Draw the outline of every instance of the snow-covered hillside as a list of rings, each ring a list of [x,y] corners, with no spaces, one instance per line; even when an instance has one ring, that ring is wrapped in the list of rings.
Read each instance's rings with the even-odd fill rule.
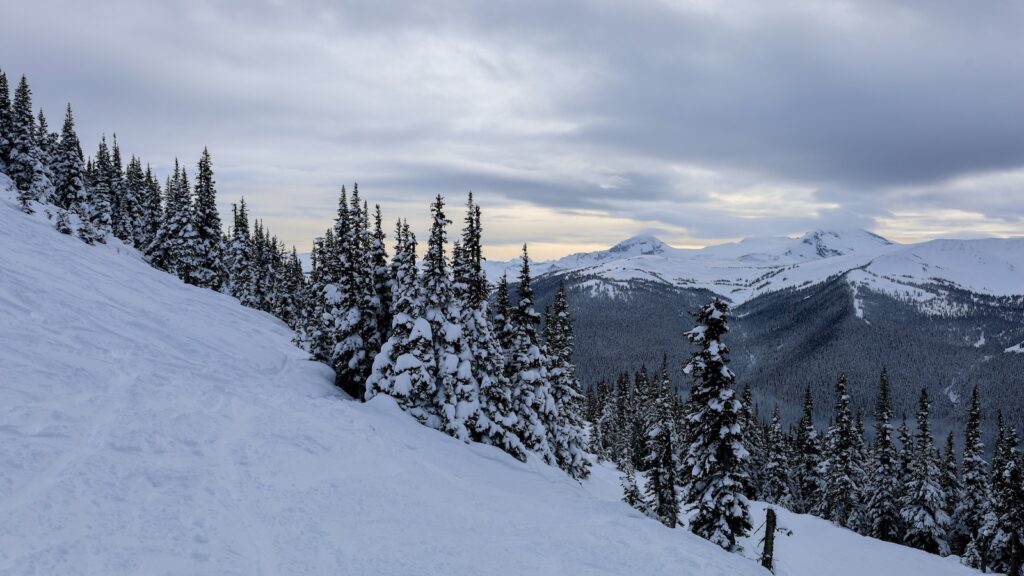
[[[461,443],[417,424],[385,397],[360,405],[335,390],[330,372],[290,344],[291,333],[275,318],[240,306],[230,297],[181,284],[176,278],[153,269],[117,241],[94,247],[55,232],[42,213],[31,216],[19,212],[0,178],[0,575],[345,574],[562,574],[569,575],[688,574],[723,575],[766,574],[753,561],[727,553],[681,529],[670,530],[621,504],[615,471],[601,464],[581,486],[557,469],[532,461],[523,465],[495,448]],[[948,559],[862,538],[818,520],[784,514],[781,522],[795,533],[778,544],[779,574],[961,574],[970,572]]]
[[[921,290],[917,285],[938,283],[990,295],[1024,294],[1024,238],[971,240],[939,240],[909,245],[896,244],[865,230],[813,231],[798,238],[782,237],[762,237],[698,249],[676,249],[649,235],[630,238],[605,251],[575,254],[553,261],[535,263],[535,273],[575,271],[600,278],[587,284],[596,292],[613,293],[616,283],[637,279],[668,283],[676,286],[707,289],[726,297],[738,304],[770,291],[814,284],[853,270],[864,271],[855,281],[871,289],[894,295],[925,294],[914,299],[927,300],[939,295],[933,290]],[[488,264],[488,273],[494,278],[506,271],[514,278],[517,263],[492,262]]]

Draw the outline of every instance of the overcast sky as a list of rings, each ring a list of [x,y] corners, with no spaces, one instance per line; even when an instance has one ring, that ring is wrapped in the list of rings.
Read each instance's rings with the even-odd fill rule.
[[[817,228],[867,228],[896,240],[1024,234],[1024,2],[766,0],[622,1],[531,0],[463,2],[387,1],[61,2],[7,1],[0,24],[0,65],[10,78],[26,74],[54,129],[66,100],[76,109],[79,134],[90,152],[102,133],[117,133],[124,152],[137,154],[164,174],[177,156],[191,168],[205,145],[213,155],[222,209],[241,195],[283,240],[302,249],[331,222],[339,186],[357,181],[365,198],[382,205],[387,219],[406,216],[424,230],[429,198],[442,192],[457,208],[472,189],[483,207],[489,256],[506,259],[525,240],[541,258],[603,247],[636,233],[654,233],[676,246],[697,246],[756,235],[794,234]]]

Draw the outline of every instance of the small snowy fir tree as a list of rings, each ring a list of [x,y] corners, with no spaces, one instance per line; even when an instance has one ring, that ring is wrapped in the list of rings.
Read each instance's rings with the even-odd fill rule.
[[[496,335],[507,360],[511,352],[514,337],[515,325],[513,319],[514,314],[511,306],[508,280],[507,275],[503,274],[497,283],[495,295],[495,304],[492,323],[496,330]]]
[[[250,283],[251,279],[250,243],[251,243],[248,211],[245,200],[241,198],[239,203],[232,206],[233,222],[230,239],[226,253],[229,264],[228,277],[229,293],[240,301],[243,305],[252,306],[253,302],[253,289]]]
[[[975,568],[983,569],[984,546],[980,547],[976,539],[989,508],[990,496],[989,471],[984,457],[985,449],[981,433],[981,408],[979,391],[976,385],[972,392],[965,434],[965,442],[962,461],[961,494],[953,513],[951,536],[951,544],[952,552],[963,556],[965,563]]]
[[[133,221],[132,216],[137,200],[130,192],[126,181],[121,153],[116,134],[113,134],[110,161],[106,167],[107,171],[105,177],[109,190],[111,201],[111,222],[113,235],[127,244],[131,245],[134,234],[132,227]]]
[[[41,167],[39,163],[39,151],[36,144],[36,128],[31,99],[31,92],[26,77],[22,76],[16,91],[10,113],[8,139],[7,173],[17,188],[19,203],[24,211],[29,213],[33,212],[32,203],[43,198],[36,197],[38,190],[34,184],[37,172]]]
[[[761,492],[764,480],[762,474],[766,464],[767,456],[765,450],[763,436],[760,429],[761,425],[757,416],[750,386],[746,385],[743,390],[741,396],[741,427],[744,431],[743,437],[745,446],[749,454],[746,464],[745,472],[748,478],[746,494],[748,498],[757,499],[763,499]]]
[[[635,509],[648,515],[649,511],[646,502],[637,484],[635,470],[632,464],[632,455],[626,454],[619,466],[620,470],[620,483],[623,493],[622,500]]]
[[[987,549],[985,563],[991,570],[1020,575],[1020,564],[1022,559],[1021,540],[1024,530],[1024,483],[1022,475],[1017,433],[1014,427],[1005,425],[1000,411],[997,418],[997,441],[992,463],[991,508],[984,520],[978,536],[979,542],[985,544]]]
[[[649,509],[654,516],[667,527],[674,528],[678,522],[679,510],[679,500],[676,490],[677,485],[675,455],[673,444],[674,434],[674,422],[673,405],[668,379],[658,377],[655,382],[650,393],[650,407],[654,417],[651,420],[653,425],[647,432],[650,439],[650,449],[646,459],[647,477],[646,495]]]
[[[470,438],[468,422],[478,417],[479,405],[476,386],[468,358],[463,358],[461,353],[467,346],[452,283],[452,272],[446,257],[447,227],[451,222],[445,215],[444,198],[438,194],[431,207],[432,224],[423,266],[423,292],[424,314],[430,324],[433,341],[434,354],[437,362],[435,410],[438,420],[429,424],[467,442]],[[461,248],[455,251],[463,261]]]
[[[4,72],[0,69],[0,171],[6,172],[7,166],[7,162],[10,150],[10,129],[11,106],[8,80]]]
[[[551,396],[548,378],[537,332],[539,317],[533,306],[533,294],[527,249],[524,244],[518,287],[519,300],[512,314],[514,332],[506,372],[513,390],[513,399],[517,416],[517,432],[525,447],[537,453],[546,463],[555,464],[555,458],[547,439],[548,435],[546,425],[555,409]]]
[[[689,341],[699,347],[683,370],[694,379],[686,411],[688,445],[685,454],[686,502],[695,508],[696,512],[690,523],[691,531],[728,550],[735,551],[741,549],[738,539],[748,533],[751,527],[747,501],[744,495],[748,479],[743,472],[748,453],[743,444],[743,433],[740,423],[742,407],[733,387],[735,376],[728,366],[728,349],[720,340],[727,332],[728,305],[716,297],[712,302],[702,307],[696,315],[698,325],[687,333]]]
[[[765,501],[788,508],[793,506],[793,493],[790,466],[790,456],[785,435],[782,429],[779,408],[776,404],[773,410],[772,417],[767,429],[766,442],[767,459],[762,474],[763,481],[762,496]]]
[[[836,404],[834,410],[833,423],[828,430],[825,441],[825,457],[819,465],[819,472],[823,480],[824,489],[820,494],[820,499],[815,510],[816,514],[840,526],[849,527],[851,519],[856,513],[861,499],[860,488],[864,479],[864,475],[857,448],[856,432],[845,375],[840,375],[836,385]]]
[[[327,254],[332,269],[331,282],[324,286],[322,296],[325,302],[325,330],[333,343],[330,355],[330,363],[336,373],[336,384],[356,399],[364,398],[363,361],[367,353],[362,336],[361,324],[362,296],[366,279],[361,275],[362,269],[359,264],[364,254],[362,227],[365,221],[362,215],[361,204],[357,190],[353,190],[352,202],[348,200],[346,191],[343,186],[339,200],[338,213],[334,227],[334,237],[336,244],[333,254]]]
[[[460,361],[468,363],[473,381],[477,384],[479,409],[467,411],[466,420],[474,439],[496,446],[523,461],[527,459],[526,449],[515,432],[518,422],[513,400],[511,385],[504,373],[504,355],[488,313],[488,298],[489,286],[483,270],[481,209],[474,204],[471,192],[468,197],[465,224],[453,267],[456,298],[461,304],[460,317],[463,328],[465,345],[460,352]]]
[[[874,413],[875,421],[875,438],[870,453],[869,493],[867,497],[866,516],[871,524],[868,534],[872,537],[890,542],[897,542],[901,540],[900,527],[900,502],[902,495],[902,487],[899,474],[896,447],[893,440],[892,417],[888,371],[883,369],[880,378],[879,389]]]
[[[393,314],[391,335],[375,358],[368,382],[367,399],[381,393],[393,396],[401,407],[424,423],[431,416],[436,396],[436,365],[430,325],[423,315],[423,305],[416,261],[416,240],[407,223],[400,222],[396,229],[396,242],[392,266],[394,277],[392,288]]]
[[[918,404],[917,425],[911,447],[910,474],[910,482],[906,487],[906,491],[901,510],[901,517],[905,526],[904,543],[910,546],[936,554],[947,555],[949,551],[946,530],[949,519],[945,510],[946,500],[940,481],[940,471],[928,421],[930,405],[926,390],[922,389]]]
[[[811,512],[816,502],[820,500],[819,495],[822,489],[822,482],[819,470],[819,465],[821,461],[821,448],[817,430],[814,424],[813,413],[813,399],[809,386],[805,391],[802,415],[797,426],[796,437],[794,441],[794,464],[795,484],[798,493],[796,511],[804,513]]]
[[[216,205],[216,192],[211,159],[208,151],[205,147],[198,164],[195,188],[195,199],[193,213],[193,228],[196,234],[191,256],[194,260],[191,279],[196,285],[218,291],[223,289],[227,275],[224,265],[222,225]],[[122,216],[122,220],[130,220],[130,210]]]
[[[551,383],[551,393],[555,411],[555,426],[548,430],[549,436],[548,441],[554,451],[557,464],[571,476],[578,479],[586,478],[590,472],[590,461],[586,458],[583,422],[583,396],[572,358],[574,347],[573,330],[564,283],[561,283],[556,294],[552,312],[545,326],[545,338],[548,350],[549,362],[548,370]]]

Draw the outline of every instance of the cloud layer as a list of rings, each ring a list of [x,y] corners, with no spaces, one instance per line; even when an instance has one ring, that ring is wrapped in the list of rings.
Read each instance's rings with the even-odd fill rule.
[[[1024,3],[835,1],[521,1],[443,2],[20,2],[8,7],[0,27],[0,64],[10,76],[25,73],[54,124],[65,99],[74,103],[84,143],[116,130],[124,147],[165,170],[177,155],[190,164],[205,145],[213,151],[223,203],[242,195],[286,242],[304,246],[329,223],[339,185],[353,181],[392,218],[406,216],[423,225],[428,198],[442,192],[457,202],[472,188],[493,217],[487,233],[494,256],[505,257],[523,240],[538,244],[548,256],[615,241],[634,232],[657,232],[674,244],[695,245],[747,235],[789,234],[820,227],[866,227],[902,240],[1024,232]]]

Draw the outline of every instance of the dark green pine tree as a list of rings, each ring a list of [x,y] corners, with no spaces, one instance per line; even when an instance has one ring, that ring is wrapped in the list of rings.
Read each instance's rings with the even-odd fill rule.
[[[1022,493],[1022,481],[1020,455],[1018,449],[1018,437],[1015,429],[1004,424],[1002,413],[997,414],[997,439],[992,464],[991,499],[991,511],[986,515],[977,540],[987,545],[987,567],[995,571],[1011,574],[1019,574],[1021,557],[1020,542],[1024,521],[1021,508],[1024,497]]]
[[[134,228],[138,235],[136,247],[143,249],[151,245],[156,238],[163,218],[162,191],[158,180],[147,163],[144,178],[144,190],[141,196],[141,222]]]
[[[657,378],[651,388],[648,408],[653,417],[650,421],[654,424],[647,432],[650,439],[646,465],[647,473],[646,498],[650,512],[667,527],[674,528],[678,521],[679,511],[679,499],[677,493],[676,463],[674,459],[675,451],[673,443],[674,435],[674,422],[673,403],[667,380]]]
[[[946,531],[949,520],[946,510],[946,497],[941,485],[939,464],[929,424],[930,403],[926,389],[922,389],[918,404],[916,420],[917,424],[912,443],[910,466],[910,481],[907,485],[901,509],[901,517],[905,527],[904,544],[932,553],[948,556],[949,550]]]
[[[946,495],[945,510],[950,517],[950,526],[957,502],[960,500],[962,487],[954,444],[954,437],[953,432],[949,430],[940,461],[940,485]]]
[[[177,275],[185,281],[190,275],[189,262],[189,251],[192,245],[191,239],[194,235],[190,192],[185,172],[176,159],[173,175],[168,178],[164,187],[165,197],[163,216],[155,237],[146,250],[146,255],[153,266]]]
[[[381,207],[375,204],[373,219],[373,228],[369,240],[367,259],[372,288],[371,297],[368,308],[373,320],[369,325],[372,329],[367,338],[367,345],[369,351],[378,351],[389,336],[392,321],[390,308],[392,279],[388,262],[388,257],[385,244],[386,240],[386,235],[383,229]]]
[[[363,400],[365,392],[363,365],[367,355],[362,336],[362,320],[361,310],[363,290],[366,280],[359,275],[362,270],[360,263],[364,254],[363,245],[361,203],[355,191],[351,203],[343,186],[339,200],[338,213],[334,226],[335,252],[327,256],[332,271],[331,280],[324,288],[323,297],[325,301],[324,331],[332,336],[333,344],[330,354],[330,363],[336,373],[336,384],[354,398]]]
[[[104,134],[101,139],[93,164],[93,169],[87,172],[86,180],[93,206],[92,223],[93,227],[105,237],[112,232],[112,220],[113,214],[110,177],[113,171],[110,151]]]
[[[22,76],[15,93],[10,113],[8,138],[9,146],[7,153],[7,174],[20,192],[19,200],[28,199],[21,202],[24,208],[26,203],[35,199],[28,196],[34,177],[37,159],[37,154],[35,142],[35,120],[32,106],[31,93],[26,77]]]
[[[229,264],[228,277],[229,293],[240,301],[243,305],[252,306],[254,302],[251,270],[251,238],[247,205],[243,196],[237,205],[233,205],[233,222],[229,244],[226,253]],[[319,255],[319,251],[314,251]]]
[[[815,505],[820,499],[820,494],[823,487],[819,467],[822,460],[821,446],[813,417],[813,399],[809,386],[805,391],[803,407],[803,412],[798,424],[794,445],[794,464],[795,484],[797,491],[797,512],[807,513],[812,511]]]
[[[791,458],[788,448],[788,443],[782,429],[779,408],[776,404],[773,410],[772,417],[767,429],[765,450],[767,458],[762,474],[763,481],[762,496],[765,501],[787,508],[792,508],[794,503],[791,467]]]
[[[507,275],[503,274],[496,285],[495,305],[492,323],[495,327],[498,341],[506,357],[506,364],[510,355],[513,343],[514,333],[513,310],[511,304]]]
[[[633,380],[633,405],[631,411],[631,419],[629,425],[629,440],[633,457],[634,469],[642,471],[646,471],[651,461],[651,455],[654,448],[650,431],[660,424],[660,417],[655,406],[657,396],[645,365],[641,365],[640,369],[635,373]]]
[[[38,171],[34,179],[35,194],[37,200],[55,204],[56,200],[55,179],[53,168],[55,162],[54,155],[59,142],[59,134],[50,132],[47,120],[41,108],[38,114],[36,125],[35,142],[38,163],[37,164]]]
[[[140,160],[132,155],[127,165],[124,174],[124,196],[128,199],[124,216],[126,222],[123,226],[125,231],[128,235],[124,240],[127,244],[138,247],[146,246],[146,216],[144,212],[147,207],[145,202],[148,192],[146,177]]]
[[[728,349],[721,340],[728,330],[727,321],[728,305],[716,297],[712,302],[702,307],[696,314],[697,326],[686,334],[689,341],[699,347],[684,370],[694,379],[686,411],[686,421],[688,425],[684,483],[687,502],[696,512],[689,526],[693,532],[728,550],[740,550],[738,539],[748,533],[751,527],[747,501],[744,496],[748,479],[744,471],[749,454],[743,446],[743,434],[741,418],[742,405],[734,389],[735,376],[728,367]]]
[[[71,106],[68,105],[58,146],[55,152],[53,165],[56,203],[60,209],[78,215],[81,222],[78,229],[79,236],[85,241],[91,243],[95,241],[96,232],[92,229],[90,219],[91,207],[84,179],[84,165],[79,141],[74,126],[74,121]]]
[[[982,569],[986,566],[987,545],[978,541],[977,537],[980,531],[990,504],[990,494],[989,471],[984,457],[985,449],[981,433],[981,409],[979,388],[975,386],[972,393],[965,433],[965,440],[962,461],[962,469],[960,497],[954,509],[950,539],[952,553],[961,555],[967,564],[978,569]]]
[[[764,482],[762,475],[766,463],[767,457],[763,443],[763,437],[760,430],[761,425],[755,414],[755,406],[752,396],[752,390],[748,384],[743,390],[741,396],[742,409],[741,414],[742,429],[746,431],[744,435],[744,444],[750,456],[746,462],[746,473],[749,479],[746,494],[748,498],[757,499],[763,498],[760,492]]]
[[[6,172],[11,144],[11,106],[9,84],[5,73],[0,69],[0,171]]]
[[[130,245],[134,239],[133,222],[133,215],[136,209],[137,200],[133,195],[127,184],[122,158],[116,134],[113,134],[110,162],[108,166],[108,172],[105,179],[109,187],[111,202],[111,213],[112,233],[118,238]]]
[[[633,460],[632,445],[632,427],[635,420],[635,398],[628,373],[623,372],[618,377],[613,395],[612,410],[612,420],[611,431],[609,435],[612,447],[612,456],[614,461],[621,464],[622,459],[627,456]]]
[[[879,390],[874,413],[875,423],[875,439],[870,451],[869,474],[866,517],[872,523],[868,532],[871,537],[890,542],[902,541],[900,511],[900,504],[902,497],[902,486],[899,470],[897,448],[893,441],[892,414],[889,380],[887,370],[883,368],[880,378]]]
[[[219,213],[216,206],[216,191],[211,159],[208,149],[204,148],[197,167],[194,202],[192,213],[195,236],[191,255],[193,259],[191,280],[195,285],[221,292],[225,285],[227,274],[224,264],[223,231]],[[125,214],[122,219],[128,219]]]
[[[855,425],[845,375],[840,375],[836,385],[836,403],[834,409],[833,423],[827,433],[825,441],[825,456],[820,466],[824,489],[815,508],[816,514],[841,526],[849,527],[852,517],[857,514],[857,509],[861,500],[860,490],[865,476],[859,458]]]

